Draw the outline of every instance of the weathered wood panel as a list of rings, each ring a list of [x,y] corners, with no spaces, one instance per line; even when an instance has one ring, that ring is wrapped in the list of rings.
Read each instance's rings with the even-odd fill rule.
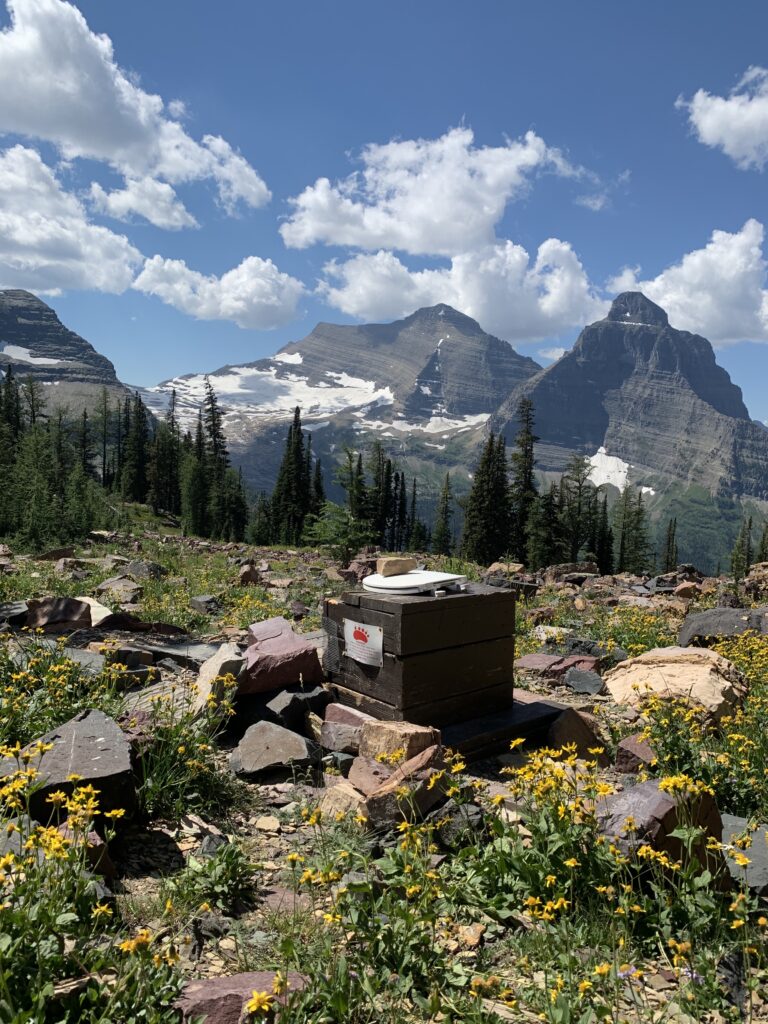
[[[513,686],[507,682],[473,692],[470,696],[462,692],[451,697],[409,707],[405,711],[385,702],[334,682],[332,689],[339,702],[359,709],[381,720],[390,721],[401,721],[406,720],[415,724],[441,726],[466,719],[468,714],[489,714],[510,708],[513,700]]]
[[[412,706],[443,699],[459,694],[471,695],[476,691],[503,683],[513,684],[514,639],[510,637],[433,651],[401,659],[385,653],[383,667],[361,665],[344,654],[344,641],[340,641],[341,671],[330,678],[346,686],[405,711]]]
[[[384,635],[384,651],[400,657],[514,635],[515,597],[514,592],[475,584],[462,594],[448,594],[441,598],[422,596],[397,596],[351,593],[326,603],[326,616],[341,626],[345,618],[382,627]]]

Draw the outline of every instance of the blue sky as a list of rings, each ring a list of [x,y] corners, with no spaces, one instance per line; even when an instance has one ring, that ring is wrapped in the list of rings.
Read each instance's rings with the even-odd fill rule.
[[[764,172],[768,151],[768,8],[752,3],[651,3],[642,8],[604,3],[395,2],[249,3],[221,0],[214,8],[194,2],[8,0],[0,14],[0,285],[48,293],[61,318],[113,360],[122,379],[138,384],[258,358],[307,333],[317,321],[386,320],[439,300],[454,304],[534,358],[572,344],[581,325],[600,316],[615,289],[639,286],[668,309],[672,323],[709,336],[756,418],[768,419],[768,305],[763,227],[768,221]]]

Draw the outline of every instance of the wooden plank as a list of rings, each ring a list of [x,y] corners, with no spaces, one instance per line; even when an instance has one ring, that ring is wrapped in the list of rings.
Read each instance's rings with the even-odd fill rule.
[[[562,705],[549,701],[515,702],[510,709],[490,715],[485,715],[448,725],[442,729],[442,740],[445,745],[460,752],[470,761],[509,751],[509,743],[514,739],[522,737],[526,740],[526,745],[534,746],[545,741],[548,730],[552,723],[566,708]]]
[[[385,654],[382,668],[362,665],[345,656],[343,640],[339,642],[342,669],[331,678],[349,688],[392,705],[407,712],[408,708],[461,694],[467,694],[499,684],[513,682],[514,638],[506,637],[499,639],[440,650],[401,659]]]
[[[337,701],[348,706],[354,707],[384,721],[408,721],[416,724],[440,726],[459,721],[466,721],[469,707],[473,713],[479,711],[488,714],[509,708],[513,701],[513,687],[506,683],[474,692],[470,698],[462,694],[443,700],[438,700],[403,710],[376,698],[348,688],[338,683],[332,683],[331,688]]]

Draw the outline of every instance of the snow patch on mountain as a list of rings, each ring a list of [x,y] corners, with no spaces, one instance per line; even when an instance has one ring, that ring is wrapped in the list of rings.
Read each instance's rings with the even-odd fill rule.
[[[33,356],[30,350],[24,347],[10,344],[3,344],[0,348],[0,354],[4,355],[15,362],[20,362],[34,365],[47,366],[56,366],[63,365],[65,361],[60,359]]]
[[[620,458],[608,455],[605,447],[601,446],[594,455],[589,458],[589,462],[592,469],[590,480],[596,487],[609,484],[614,486],[621,490],[626,486],[630,469],[630,465]]]
[[[284,352],[279,352],[273,357],[273,361],[288,364],[294,364],[298,365],[303,363],[303,355],[299,352],[290,353]]]

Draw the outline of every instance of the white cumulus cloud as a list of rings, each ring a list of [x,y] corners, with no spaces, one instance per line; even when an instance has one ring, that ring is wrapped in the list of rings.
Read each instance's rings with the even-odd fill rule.
[[[475,147],[473,132],[468,127],[455,128],[436,139],[399,140],[366,146],[361,153],[362,170],[335,184],[323,176],[292,200],[293,213],[280,229],[286,245],[302,249],[316,243],[354,247],[367,250],[392,249],[412,254],[449,256],[486,246],[495,240],[494,229],[509,202],[525,190],[533,173],[542,168],[570,178],[588,173],[571,165],[559,150],[551,148],[534,132],[496,147]]]
[[[545,359],[555,361],[561,358],[566,353],[566,348],[557,346],[555,347],[544,348],[538,350],[538,355]]]
[[[129,285],[143,257],[125,237],[89,222],[86,210],[78,198],[64,190],[53,172],[35,150],[17,145],[0,152],[0,287],[11,287],[50,292],[63,289],[93,289],[106,292],[123,292]]]
[[[230,213],[239,202],[257,208],[270,200],[269,190],[254,168],[222,138],[206,134],[199,143],[175,120],[185,112],[182,102],[173,99],[167,106],[161,97],[142,90],[136,79],[117,64],[109,36],[92,32],[80,10],[65,0],[6,0],[12,24],[0,33],[0,131],[54,143],[66,159],[88,158],[106,162],[128,180],[115,203],[122,216],[130,212],[146,216],[146,197],[139,194],[134,182],[160,178],[170,186],[210,178],[216,185],[220,201]],[[172,200],[178,220],[182,203]],[[109,202],[104,199],[101,208],[109,212]]]
[[[725,97],[699,89],[690,100],[678,99],[678,106],[687,110],[690,124],[701,143],[711,147],[720,149],[742,169],[763,169],[768,161],[768,69],[758,66],[751,66],[733,90]]]
[[[174,190],[170,185],[152,178],[127,179],[125,188],[107,191],[98,183],[92,183],[90,192],[94,208],[98,211],[120,220],[130,220],[133,214],[139,215],[158,227],[173,230],[197,226],[197,221],[178,199]]]
[[[285,324],[295,316],[297,304],[305,290],[300,281],[280,271],[272,261],[253,256],[247,257],[236,267],[220,276],[203,274],[189,268],[183,260],[165,258],[156,255],[146,261],[141,272],[133,283],[135,289],[153,295],[182,312],[204,320],[230,320],[242,328],[269,329]]]
[[[454,256],[448,267],[412,271],[392,253],[359,254],[343,262],[331,261],[325,266],[326,278],[319,289],[329,303],[343,312],[361,319],[391,319],[410,313],[417,307],[444,302],[477,319],[484,328],[508,340],[535,340],[552,336],[604,315],[609,305],[598,296],[577,256],[569,244],[556,239],[547,239],[539,248],[533,260],[524,248],[509,241],[498,242],[478,250]]]
[[[768,267],[763,249],[764,235],[763,224],[751,218],[735,233],[716,229],[704,247],[687,253],[676,263],[666,268],[654,278],[642,279],[640,268],[626,269],[607,285],[613,291],[640,290],[666,310],[673,326],[701,334],[714,342],[725,343],[748,339],[768,341],[768,293],[765,286]]]

